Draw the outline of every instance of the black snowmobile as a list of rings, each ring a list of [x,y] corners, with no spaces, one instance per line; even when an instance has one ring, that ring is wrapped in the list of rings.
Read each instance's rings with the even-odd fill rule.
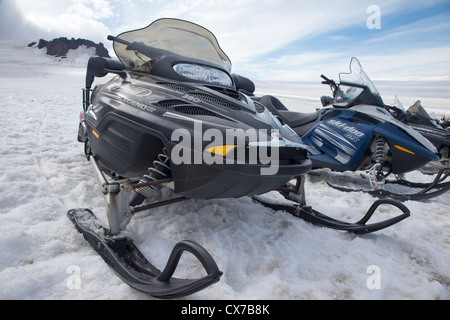
[[[440,167],[449,167],[450,134],[450,128],[448,128],[448,121],[444,118],[440,120],[432,118],[422,105],[420,100],[406,110],[400,101],[397,96],[394,103],[394,106],[387,106],[395,118],[412,127],[436,146],[440,157]]]
[[[212,33],[200,26],[186,21],[174,19],[160,19],[145,28],[123,33],[116,37],[108,36],[120,61],[97,57],[91,58],[88,64],[78,138],[85,146],[85,153],[98,173],[107,204],[108,227],[104,227],[89,209],[76,209],[68,211],[68,217],[115,273],[133,288],[159,298],[174,298],[194,293],[218,281],[222,273],[211,256],[204,248],[192,241],[181,241],[173,250],[166,267],[162,272],[151,264],[123,232],[135,213],[190,199],[211,199],[253,196],[256,201],[276,210],[283,210],[318,225],[358,233],[374,232],[392,225],[408,217],[410,212],[403,204],[389,200],[378,200],[358,223],[348,223],[335,220],[313,210],[304,203],[304,176],[311,169],[312,163],[307,156],[306,147],[292,129],[281,122],[263,106],[242,92],[249,84],[244,78],[230,74],[231,63]],[[181,256],[186,250],[196,256],[208,274],[201,279],[181,279],[172,277]],[[366,224],[381,203],[392,205],[402,210],[402,214],[386,221]],[[276,189],[288,199],[301,198],[300,203],[275,204],[258,196]],[[112,80],[91,90],[94,79],[109,74],[116,75]],[[288,184],[295,179],[297,184]]]

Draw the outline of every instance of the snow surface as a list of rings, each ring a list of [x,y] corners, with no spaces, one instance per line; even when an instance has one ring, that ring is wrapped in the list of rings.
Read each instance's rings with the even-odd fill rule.
[[[430,201],[405,203],[412,213],[410,218],[386,230],[362,236],[317,227],[282,212],[274,212],[255,203],[249,198],[208,201],[193,200],[138,214],[132,220],[127,230],[143,253],[159,268],[163,268],[173,246],[179,241],[187,239],[196,241],[210,252],[224,274],[218,283],[185,299],[280,299],[450,299],[450,194],[445,194]],[[0,232],[0,299],[154,299],[130,288],[117,277],[76,230],[65,215],[70,208],[91,208],[101,219],[105,219],[105,205],[94,170],[83,154],[83,147],[76,139],[87,52],[73,52],[64,60],[45,56],[42,50],[11,42],[0,42],[0,105],[1,111]],[[322,169],[307,178],[306,190],[308,204],[318,210],[343,220],[357,221],[376,199],[363,193],[345,194],[329,188],[324,180],[340,183],[352,182],[357,174],[349,172],[341,174]],[[311,112],[318,108],[320,95],[329,93],[322,85],[298,84],[282,86],[263,82],[259,86],[261,92],[277,94],[292,110]],[[450,114],[450,100],[446,91],[420,86],[398,86],[403,103],[410,106],[418,97],[437,114]],[[194,276],[202,273],[189,254],[183,257],[178,276]],[[432,181],[431,177],[414,171],[406,176],[414,181]],[[398,210],[384,206],[378,214],[385,218],[398,214]],[[393,98],[397,91],[386,85],[388,96]],[[400,191],[409,192],[404,186]]]

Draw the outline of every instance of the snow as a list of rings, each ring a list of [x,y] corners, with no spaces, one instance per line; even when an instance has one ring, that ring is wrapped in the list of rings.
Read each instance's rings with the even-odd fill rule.
[[[270,300],[317,299],[376,299],[389,300],[450,299],[450,197],[448,193],[426,202],[409,201],[404,204],[411,210],[411,217],[392,227],[373,234],[360,236],[317,227],[282,212],[274,212],[255,203],[249,197],[213,201],[193,200],[138,214],[133,218],[126,231],[145,255],[159,268],[163,268],[174,245],[181,240],[193,240],[205,247],[211,254],[224,274],[219,282],[185,299],[203,300],[264,299]],[[0,299],[66,300],[79,299],[155,299],[131,289],[116,276],[77,231],[65,215],[72,208],[90,208],[105,222],[105,204],[94,169],[83,155],[83,145],[77,142],[78,116],[81,109],[81,89],[84,85],[85,67],[89,52],[82,51],[72,52],[66,60],[48,57],[40,50],[4,40],[0,45],[0,106],[2,115],[0,157]],[[308,204],[317,210],[347,221],[358,221],[376,199],[363,193],[344,194],[327,186],[325,180],[342,183],[355,180],[356,173],[334,173],[328,170],[321,170],[307,177],[306,190]],[[292,110],[312,112],[318,107],[320,95],[329,93],[327,87],[303,84],[282,87],[276,84],[258,83],[259,91],[278,95]],[[400,87],[402,103],[410,106],[418,97],[437,114],[450,114],[450,100],[446,92],[428,87],[406,86]],[[201,272],[191,255],[184,255],[177,275],[196,276]],[[431,181],[432,177],[414,171],[406,176],[414,181]],[[399,213],[397,209],[384,206],[377,215],[386,218]],[[393,98],[396,93],[386,85],[386,95]]]

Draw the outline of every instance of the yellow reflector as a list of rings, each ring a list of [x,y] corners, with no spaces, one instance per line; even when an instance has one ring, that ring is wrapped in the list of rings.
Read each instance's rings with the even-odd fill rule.
[[[207,151],[213,154],[217,154],[222,156],[226,156],[229,152],[237,147],[237,145],[226,145],[222,146],[218,146],[210,148],[205,151]]]
[[[99,137],[99,134],[94,130],[92,130],[92,132],[98,140]]]
[[[402,151],[415,155],[415,153],[409,150],[397,145],[395,145],[396,148]]]

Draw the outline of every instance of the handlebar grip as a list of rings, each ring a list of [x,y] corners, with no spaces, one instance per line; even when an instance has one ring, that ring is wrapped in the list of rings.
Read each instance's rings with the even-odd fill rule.
[[[125,40],[121,38],[117,37],[116,37],[109,35],[107,38],[107,39],[115,42],[118,43],[128,46],[131,46],[132,44],[132,43]]]
[[[333,81],[328,78],[324,75],[322,73],[321,78],[325,80],[325,81],[322,82],[322,84],[324,84],[329,85],[333,83]]]

